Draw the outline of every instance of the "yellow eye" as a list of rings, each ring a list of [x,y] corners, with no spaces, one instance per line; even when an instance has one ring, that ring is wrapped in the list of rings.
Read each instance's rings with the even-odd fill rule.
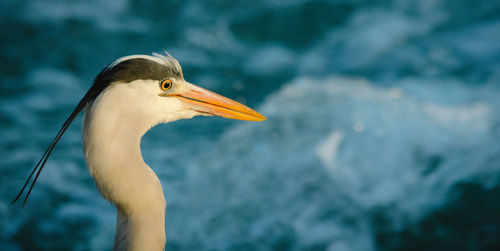
[[[161,89],[165,91],[170,89],[172,86],[172,81],[169,79],[164,79],[166,80],[162,80],[160,84]]]

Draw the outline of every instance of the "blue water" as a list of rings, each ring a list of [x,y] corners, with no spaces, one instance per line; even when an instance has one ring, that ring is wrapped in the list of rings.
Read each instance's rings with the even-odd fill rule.
[[[99,195],[83,161],[81,135],[81,115],[72,125],[55,150],[24,209],[9,204],[50,141],[103,66],[124,55],[168,51],[181,62],[186,80],[250,105],[269,118],[265,122],[255,123],[205,117],[155,127],[143,138],[142,149],[145,159],[161,178],[166,198],[167,250],[500,250],[500,21],[500,2],[496,0],[395,0],[373,1],[353,0],[321,1],[144,1],[112,0],[105,1],[3,0],[0,4],[0,129],[0,250],[110,250],[113,244],[115,209]]]

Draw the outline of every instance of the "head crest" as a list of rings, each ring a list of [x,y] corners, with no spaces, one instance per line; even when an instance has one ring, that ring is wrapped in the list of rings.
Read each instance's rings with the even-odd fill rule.
[[[157,58],[161,59],[164,63],[165,65],[172,68],[181,75],[182,79],[183,78],[182,69],[177,59],[174,58],[171,54],[166,51],[165,50],[165,54],[153,53],[152,55]]]

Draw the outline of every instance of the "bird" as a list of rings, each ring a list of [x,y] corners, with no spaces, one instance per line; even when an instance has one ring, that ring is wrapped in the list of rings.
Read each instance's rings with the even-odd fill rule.
[[[165,230],[165,215],[166,203],[160,180],[153,170],[144,162],[140,147],[141,138],[152,127],[182,119],[189,119],[197,115],[215,116],[248,121],[264,121],[266,117],[247,106],[188,82],[184,78],[181,66],[173,56],[166,52],[164,54],[140,55],[132,55],[119,58],[107,66],[96,76],[92,85],[69,116],[28,177],[24,185],[12,202],[13,205],[21,196],[31,182],[23,202],[24,206],[50,155],[65,132],[80,112],[85,109],[82,132],[84,157],[89,171],[101,195],[115,206],[117,211],[116,229],[113,250],[164,250],[166,241]]]

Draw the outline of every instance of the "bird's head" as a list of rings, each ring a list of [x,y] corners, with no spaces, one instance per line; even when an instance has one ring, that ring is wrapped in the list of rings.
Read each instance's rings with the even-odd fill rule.
[[[115,104],[126,104],[127,113],[139,113],[145,118],[155,119],[155,123],[163,123],[185,118],[190,118],[197,115],[214,115],[232,119],[255,121],[261,121],[266,118],[247,106],[212,92],[188,82],[184,79],[181,67],[177,60],[168,53],[164,55],[156,54],[152,56],[144,55],[136,55],[120,58],[107,67],[96,77],[93,89],[95,89],[94,95],[87,97],[92,106],[105,97]]]

